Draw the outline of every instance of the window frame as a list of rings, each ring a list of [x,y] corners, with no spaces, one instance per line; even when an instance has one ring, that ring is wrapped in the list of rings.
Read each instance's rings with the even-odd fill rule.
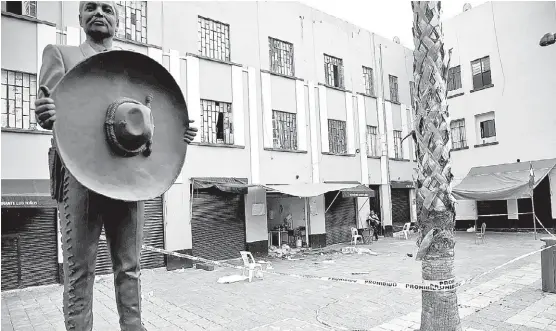
[[[401,142],[402,140],[402,131],[398,130],[393,130],[394,153],[394,159],[403,159],[403,146]]]
[[[390,97],[390,101],[395,103],[399,103],[399,81],[397,76],[391,75],[389,73],[389,83]]]
[[[461,71],[461,65],[458,65],[453,67],[449,68],[447,86],[448,91],[454,91],[458,90],[462,88]]]
[[[198,51],[201,56],[213,59],[218,61],[229,62],[231,61],[231,31],[230,24],[215,20],[204,16],[198,15]],[[205,27],[207,22],[211,25],[207,30]],[[213,39],[206,37],[212,35],[213,35]],[[204,29],[208,32],[203,33]]]
[[[37,97],[38,85],[36,73],[35,74],[1,68],[2,74],[5,72],[0,81],[1,88],[0,97],[1,100],[0,105],[0,118],[6,117],[6,125],[4,125],[3,120],[0,123],[2,129],[12,129],[30,131],[40,131],[34,112],[36,107],[34,103]],[[17,109],[20,109],[21,127],[17,126],[17,118],[18,116]],[[14,102],[13,113],[10,113],[10,101]],[[16,107],[16,103],[18,99],[18,95],[20,95],[20,103],[21,107]],[[16,124],[12,126],[10,123],[10,118],[12,115]],[[25,101],[25,89],[28,89],[28,101]],[[28,114],[25,116],[25,103],[28,103]],[[10,96],[10,87],[13,87],[13,100]],[[10,73],[13,73],[13,83],[10,83]],[[28,127],[25,127],[25,117],[28,117]],[[21,75],[21,83],[18,85],[18,75]],[[27,86],[25,83],[25,76],[27,76],[28,81]],[[17,88],[20,88],[21,93],[17,93]]]
[[[330,154],[339,155],[344,155],[348,153],[347,146],[347,125],[346,121],[332,119],[328,119],[328,130],[329,152]],[[338,137],[344,139],[333,139]],[[343,133],[343,137],[339,136]]]
[[[273,144],[273,148],[276,149],[288,151],[296,151],[299,149],[298,142],[297,117],[297,114],[273,109],[272,112]]]
[[[324,57],[325,77],[326,85],[341,89],[345,89],[345,85],[344,68],[343,59],[329,55],[324,52]],[[335,72],[334,67],[338,67]]]
[[[367,125],[366,128],[366,135],[367,151],[367,155],[370,156],[375,157],[379,156],[379,152],[378,149],[379,145],[378,132],[378,128],[377,126]]]
[[[8,10],[8,1],[5,2],[5,7],[4,7],[6,12],[11,14],[24,16],[28,17],[37,18],[37,8],[38,6],[37,1],[14,1],[14,2],[13,6],[16,2],[21,4],[21,10],[20,8],[21,13],[16,13],[12,11]],[[27,8],[26,4],[30,4]]]
[[[200,99],[201,114],[200,119],[200,139],[201,143],[213,145],[234,145],[235,138],[234,135],[234,120],[232,103],[206,99]],[[214,114],[214,113],[218,114],[222,113],[222,138],[219,142],[218,125],[220,115],[217,115],[216,120],[211,116],[207,116],[204,114]],[[210,109],[204,106],[209,104],[215,108],[219,108],[218,110]],[[211,124],[210,129],[208,125],[209,121]],[[205,115],[207,118],[205,121]]]
[[[365,90],[365,94],[372,96],[375,96],[374,77],[374,72],[373,68],[365,66],[362,66],[363,74],[363,81]]]
[[[478,90],[486,87],[492,85],[492,76],[491,69],[490,56],[486,56],[481,58],[471,61],[471,72],[472,76],[473,90]],[[473,73],[473,68],[475,64],[480,64],[480,72],[476,74]],[[475,77],[478,77],[479,75],[481,79],[480,86],[476,85],[476,81]],[[486,65],[485,64],[488,60],[488,70],[485,70]]]
[[[494,118],[485,120],[479,122],[480,131],[480,135],[481,139],[495,138],[496,136],[496,128],[495,119]],[[493,134],[489,136],[486,136],[485,130],[486,128],[486,123],[489,123],[487,122],[492,122],[493,126],[492,127]]]
[[[116,37],[138,43],[147,44],[148,40],[147,36],[148,32],[148,18],[147,14],[148,6],[148,1],[116,1],[119,19],[119,24],[117,27]],[[137,40],[137,12],[139,12],[141,16],[141,40]],[[128,11],[126,11],[130,7],[130,26],[127,25]],[[135,25],[131,20],[133,15],[132,11],[135,11],[135,18],[136,16]],[[127,29],[130,28],[130,33],[128,38]],[[139,8],[137,8],[135,3],[139,3]],[[135,30],[131,29],[135,26]]]
[[[292,43],[269,36],[268,38],[269,42],[269,70],[273,73],[277,74],[291,77],[295,77],[295,58],[294,47],[293,43]],[[289,68],[291,72],[287,72]],[[281,47],[276,47],[277,44]],[[291,48],[288,51],[287,47]]]
[[[468,147],[467,142],[466,123],[464,117],[459,119],[453,120],[450,123],[450,137],[452,141],[452,149],[462,149]],[[459,140],[454,139],[454,133],[459,134]]]

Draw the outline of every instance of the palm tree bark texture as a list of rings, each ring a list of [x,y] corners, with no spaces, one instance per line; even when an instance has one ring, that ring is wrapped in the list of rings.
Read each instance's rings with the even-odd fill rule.
[[[417,194],[418,226],[420,233],[417,243],[419,247],[417,259],[422,261],[422,275],[424,282],[454,280],[454,255],[455,201],[452,195],[450,186],[452,179],[450,153],[450,132],[446,82],[449,65],[449,57],[444,48],[442,28],[440,23],[441,5],[440,1],[412,1],[412,7],[414,16],[413,27],[414,45],[414,107],[415,113],[414,127],[411,134],[416,144],[417,161],[418,165]],[[461,331],[461,326],[458,309],[456,289],[444,291],[422,291],[421,331]]]

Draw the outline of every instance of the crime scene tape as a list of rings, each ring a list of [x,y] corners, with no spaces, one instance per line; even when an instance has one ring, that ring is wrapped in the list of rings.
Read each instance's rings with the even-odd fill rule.
[[[556,246],[556,245],[546,245],[546,246],[532,252],[524,254],[476,276],[463,280],[457,282],[453,279],[439,281],[429,280],[423,280],[423,284],[403,283],[391,281],[347,278],[288,273],[265,270],[261,272],[266,274],[316,280],[336,282],[353,284],[374,286],[403,289],[407,290],[430,291],[453,291],[465,284],[470,283],[495,271],[508,265],[535,254]],[[180,253],[170,251],[142,244],[142,249],[167,255],[171,255],[177,257],[184,258],[212,265],[234,269],[243,270],[243,266],[234,265],[224,262],[215,261]],[[106,240],[106,236],[101,236],[100,240]]]

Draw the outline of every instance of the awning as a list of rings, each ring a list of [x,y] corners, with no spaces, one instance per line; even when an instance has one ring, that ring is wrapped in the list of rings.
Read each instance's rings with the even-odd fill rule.
[[[374,190],[373,190],[368,187],[364,185],[359,185],[359,186],[351,188],[349,188],[341,190],[342,192],[342,197],[353,197],[351,198],[362,197],[364,198],[369,197],[375,197],[375,193]]]
[[[360,184],[356,183],[347,184],[341,183],[308,183],[306,184],[295,184],[273,185],[267,184],[262,186],[268,189],[292,196],[303,197],[314,197],[319,196],[328,192],[335,191],[340,191],[353,188],[360,186]]]
[[[1,204],[2,208],[43,208],[56,207],[57,205],[56,201],[51,198],[50,191],[50,181],[47,179],[1,179]]]
[[[192,178],[193,186],[194,190],[213,188],[217,189],[224,192],[240,194],[248,194],[248,180],[243,178],[216,177],[202,177],[200,178]]]
[[[530,162],[522,162],[518,163],[505,164],[472,168],[462,182],[453,188],[452,192],[455,198],[459,200],[475,200],[479,201],[492,200],[504,200],[526,198],[530,198],[531,194],[529,186],[530,166]],[[535,187],[539,184],[556,165],[556,159],[533,161],[531,163],[534,171]]]

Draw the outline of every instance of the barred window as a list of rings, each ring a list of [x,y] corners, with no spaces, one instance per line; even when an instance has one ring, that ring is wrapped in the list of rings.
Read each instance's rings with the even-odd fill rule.
[[[457,90],[461,88],[462,87],[461,78],[461,66],[457,66],[449,69],[448,76],[448,91]]]
[[[390,101],[395,102],[399,102],[398,83],[398,79],[396,76],[390,75],[389,74],[389,79],[390,97]]]
[[[118,37],[142,43],[147,43],[147,1],[117,1],[116,4],[118,8],[119,20],[117,35]]]
[[[275,73],[290,76],[294,76],[294,51],[293,44],[288,42],[283,41],[273,38],[269,37],[270,66],[270,70]]]
[[[344,75],[343,60],[335,57],[324,54],[325,76],[327,85],[339,88],[344,88]]]
[[[344,121],[328,119],[328,124],[329,146],[329,152],[333,154],[347,154],[346,126],[346,122]]]
[[[494,137],[496,136],[495,123],[495,119],[490,119],[492,120],[488,120],[480,122],[480,126],[481,136],[482,139],[487,138]]]
[[[36,94],[37,90],[36,76],[37,75],[1,69],[1,120],[2,128],[13,128],[34,130],[37,129],[36,120],[34,115]]]
[[[473,61],[472,62],[473,87],[473,88],[478,89],[486,86],[492,84],[491,74],[490,61],[489,56]]]
[[[231,103],[221,102],[201,99],[201,121],[202,125],[201,134],[201,141],[205,143],[214,144],[234,145],[232,107]]]
[[[395,154],[394,158],[397,159],[401,159],[403,158],[403,154],[402,139],[402,132],[397,130],[395,130],[393,131],[394,141],[394,150]]]
[[[14,14],[35,17],[37,16],[37,1],[6,1],[6,11]]]
[[[466,137],[465,123],[465,119],[461,119],[457,120],[452,120],[450,124],[451,135],[452,143],[452,149],[458,149],[463,148],[467,146]]]
[[[374,92],[373,73],[373,69],[368,67],[363,66],[363,76],[365,89],[365,93],[368,95],[374,96]]]
[[[230,26],[227,24],[206,18],[200,16],[198,17],[199,31],[199,51],[200,55],[223,61],[230,61],[230,41],[229,37],[230,31]]]
[[[295,113],[291,113],[273,110],[272,116],[273,130],[273,144],[274,148],[280,149],[291,150],[297,150],[297,128],[296,115]]]
[[[367,142],[367,155],[370,156],[377,156],[379,155],[378,150],[378,142],[377,127],[375,126],[367,126],[367,136],[366,134]]]

